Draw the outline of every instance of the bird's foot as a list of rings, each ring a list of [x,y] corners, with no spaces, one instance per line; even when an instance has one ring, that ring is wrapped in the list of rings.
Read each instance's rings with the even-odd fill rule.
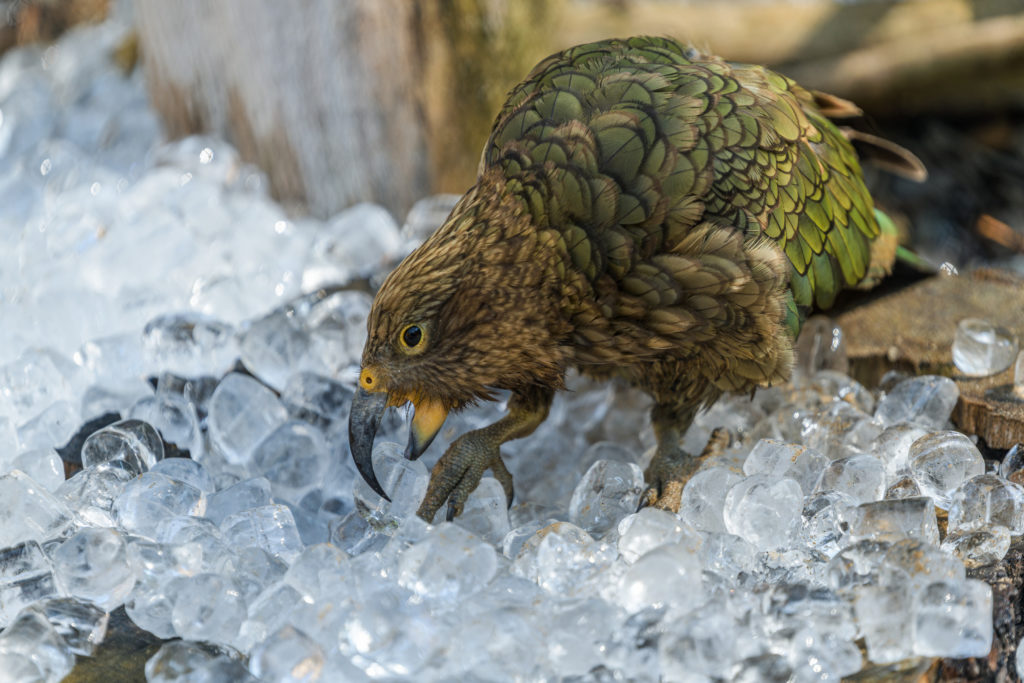
[[[477,431],[465,434],[457,439],[434,466],[426,494],[417,513],[424,520],[432,522],[437,511],[447,503],[446,519],[450,521],[462,512],[466,500],[479,483],[485,471],[489,468],[503,487],[510,507],[514,493],[512,476],[500,456],[499,448],[483,433]]]
[[[639,508],[653,507],[673,513],[678,512],[684,487],[689,480],[697,471],[706,458],[723,452],[730,444],[731,436],[727,429],[719,428],[714,430],[700,455],[695,457],[687,453],[674,444],[670,446],[660,444],[656,453],[644,474],[648,487],[641,498]]]

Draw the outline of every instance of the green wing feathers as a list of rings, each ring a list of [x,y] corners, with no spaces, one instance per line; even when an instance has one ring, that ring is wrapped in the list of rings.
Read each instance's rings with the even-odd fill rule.
[[[581,45],[543,60],[512,92],[499,115],[481,160],[481,172],[500,167],[512,191],[522,195],[538,226],[555,228],[561,235],[560,244],[578,270],[594,281],[606,274],[621,282],[627,294],[666,301],[645,283],[658,281],[666,271],[689,272],[678,263],[660,264],[651,257],[670,251],[699,225],[713,223],[741,230],[746,240],[769,238],[782,250],[791,266],[788,323],[793,332],[811,307],[829,308],[840,290],[876,280],[891,267],[896,245],[884,234],[851,143],[818,107],[834,110],[842,100],[810,91],[763,67],[728,63],[664,38],[643,37]],[[660,313],[662,326],[683,324],[671,313]],[[662,291],[679,290],[679,280],[662,283]]]

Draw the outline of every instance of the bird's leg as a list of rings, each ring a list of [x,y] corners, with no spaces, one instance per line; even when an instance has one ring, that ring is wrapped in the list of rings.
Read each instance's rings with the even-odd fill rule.
[[[507,441],[527,436],[546,419],[553,394],[547,390],[528,397],[515,395],[510,399],[508,415],[486,427],[468,432],[454,441],[433,468],[427,492],[417,514],[426,521],[432,521],[438,509],[447,502],[447,517],[449,521],[462,512],[466,499],[477,486],[485,471],[491,469],[495,477],[503,487],[510,507],[514,494],[512,477],[500,456],[500,446]]]
[[[729,444],[730,436],[726,429],[715,429],[701,454],[695,457],[683,451],[681,446],[683,437],[693,418],[696,410],[681,411],[657,404],[652,410],[652,424],[657,440],[657,450],[645,473],[648,488],[641,502],[641,507],[654,506],[674,513],[678,512],[684,486],[697,470],[705,458],[722,451]]]

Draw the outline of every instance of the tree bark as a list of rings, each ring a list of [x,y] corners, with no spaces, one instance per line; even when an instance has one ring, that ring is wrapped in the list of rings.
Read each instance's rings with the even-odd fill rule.
[[[284,202],[303,202],[314,215],[325,216],[353,203],[370,199],[400,213],[430,190],[429,165],[422,108],[416,96],[417,49],[412,25],[416,5],[402,0],[307,0],[285,3],[274,0],[175,0],[135,0],[135,11],[149,90],[172,138],[204,130],[228,138],[245,158],[267,171],[273,193]]]

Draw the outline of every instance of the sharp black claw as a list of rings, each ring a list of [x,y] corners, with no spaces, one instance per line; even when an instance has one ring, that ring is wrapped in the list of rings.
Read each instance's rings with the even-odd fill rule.
[[[650,506],[655,498],[655,488],[652,486],[648,486],[643,492],[637,505],[636,512],[638,512],[643,509]]]
[[[455,503],[453,499],[449,499],[447,502],[447,505],[445,517],[446,521],[451,522],[453,521],[456,515],[456,507]]]

